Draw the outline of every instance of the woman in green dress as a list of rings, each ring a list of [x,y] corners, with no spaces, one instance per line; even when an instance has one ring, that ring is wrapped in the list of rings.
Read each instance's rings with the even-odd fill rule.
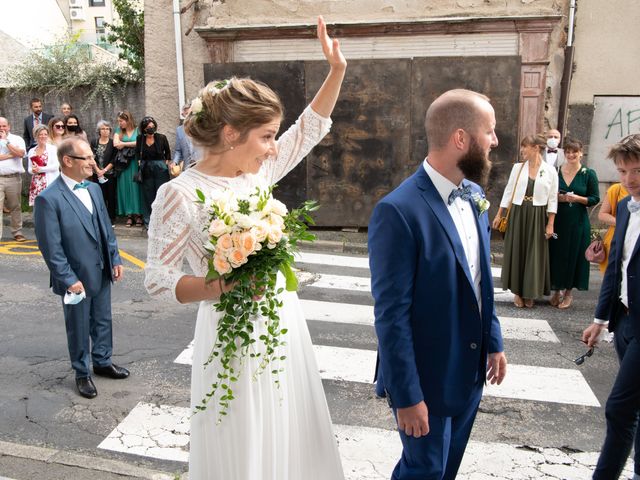
[[[525,163],[516,163],[513,167],[496,216],[492,222],[493,228],[497,229],[504,211],[510,207],[507,229],[505,233],[503,262],[501,279],[502,289],[508,289],[515,295],[514,300],[515,307],[533,307],[535,298],[550,294],[550,281],[548,247],[547,240],[554,235],[554,219],[557,206],[558,177],[554,168],[542,160],[542,153],[546,146],[546,140],[543,136],[530,136],[523,138],[520,153]]]
[[[126,226],[130,227],[135,224],[137,226],[143,226],[143,221],[142,216],[143,210],[143,206],[141,189],[139,184],[133,181],[134,176],[139,170],[139,160],[136,155],[129,163],[127,167],[119,173],[117,181],[117,208],[118,216],[127,216]],[[117,119],[119,127],[115,131],[113,140],[113,144],[116,149],[121,150],[126,147],[135,149],[138,132],[132,115],[129,111],[125,110],[118,114]]]
[[[599,202],[598,180],[595,171],[582,165],[583,145],[579,140],[567,139],[564,146],[565,162],[560,168],[559,175],[558,211],[555,223],[557,238],[550,242],[551,280],[551,287],[555,292],[549,301],[551,305],[563,309],[569,308],[573,300],[571,289],[588,290],[590,265],[584,254],[590,242],[591,229],[587,207],[595,205]]]

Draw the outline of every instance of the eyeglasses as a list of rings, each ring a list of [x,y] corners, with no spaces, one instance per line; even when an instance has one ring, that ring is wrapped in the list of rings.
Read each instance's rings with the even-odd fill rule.
[[[80,156],[68,154],[67,156],[78,160],[90,161],[94,161],[95,160],[95,156],[91,155],[85,156]]]
[[[59,129],[64,129],[64,124],[57,124],[53,126],[54,128]]]
[[[581,365],[585,362],[586,358],[590,357],[593,355],[594,351],[594,347],[591,347],[582,355],[573,360],[576,365]]]

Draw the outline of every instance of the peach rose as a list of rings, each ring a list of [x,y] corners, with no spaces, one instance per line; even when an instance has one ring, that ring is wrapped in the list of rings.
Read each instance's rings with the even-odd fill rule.
[[[230,263],[226,259],[223,255],[214,255],[213,263],[215,271],[222,275],[231,272],[232,268]]]
[[[255,251],[259,249],[259,244],[255,235],[252,231],[245,231],[240,236],[240,246],[243,253],[247,256],[251,254]]]
[[[233,249],[228,255],[229,262],[233,268],[237,268],[247,262],[247,256],[239,249]]]
[[[232,237],[229,233],[226,233],[221,236],[218,239],[216,246],[219,249],[225,252],[226,252],[232,249],[234,245]]]

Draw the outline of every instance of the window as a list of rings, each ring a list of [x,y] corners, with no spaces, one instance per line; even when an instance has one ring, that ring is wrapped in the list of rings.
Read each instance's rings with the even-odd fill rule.
[[[89,0],[89,6],[92,7],[104,7],[105,5],[105,0]]]
[[[103,44],[107,43],[107,38],[105,25],[105,21],[104,17],[94,17],[95,24],[96,36],[96,44]]]

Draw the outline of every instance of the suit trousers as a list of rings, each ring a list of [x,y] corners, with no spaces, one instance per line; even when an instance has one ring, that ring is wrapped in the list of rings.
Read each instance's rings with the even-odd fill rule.
[[[598,480],[611,480],[619,478],[635,441],[634,469],[636,474],[640,474],[640,438],[637,427],[640,410],[640,343],[633,333],[632,323],[634,319],[625,314],[620,320],[614,335],[615,348],[619,358],[620,368],[605,407],[605,413],[607,426],[605,440],[592,478]]]
[[[97,296],[86,298],[76,305],[63,305],[68,346],[71,363],[77,378],[90,376],[90,357],[94,366],[105,367],[111,365],[112,347],[111,283],[106,271],[102,274],[102,286]]]
[[[164,160],[155,160],[151,161],[146,161],[143,172],[142,190],[144,202],[144,212],[143,214],[145,226],[148,226],[152,209],[152,205],[155,200],[157,192],[161,185],[169,181],[170,177],[167,166]]]
[[[429,414],[429,434],[419,438],[410,437],[400,430],[400,435],[403,447],[402,455],[392,474],[391,480],[454,480],[456,476],[464,454],[482,395],[483,387],[481,379],[474,389],[466,408],[458,415],[454,417],[441,417]],[[398,417],[394,408],[394,415]]]
[[[3,215],[2,209],[5,205],[10,211],[10,223],[12,236],[15,236],[22,233],[21,195],[22,187],[22,178],[21,174],[16,174],[12,175],[0,176],[0,240],[2,237],[3,223],[2,219]]]

